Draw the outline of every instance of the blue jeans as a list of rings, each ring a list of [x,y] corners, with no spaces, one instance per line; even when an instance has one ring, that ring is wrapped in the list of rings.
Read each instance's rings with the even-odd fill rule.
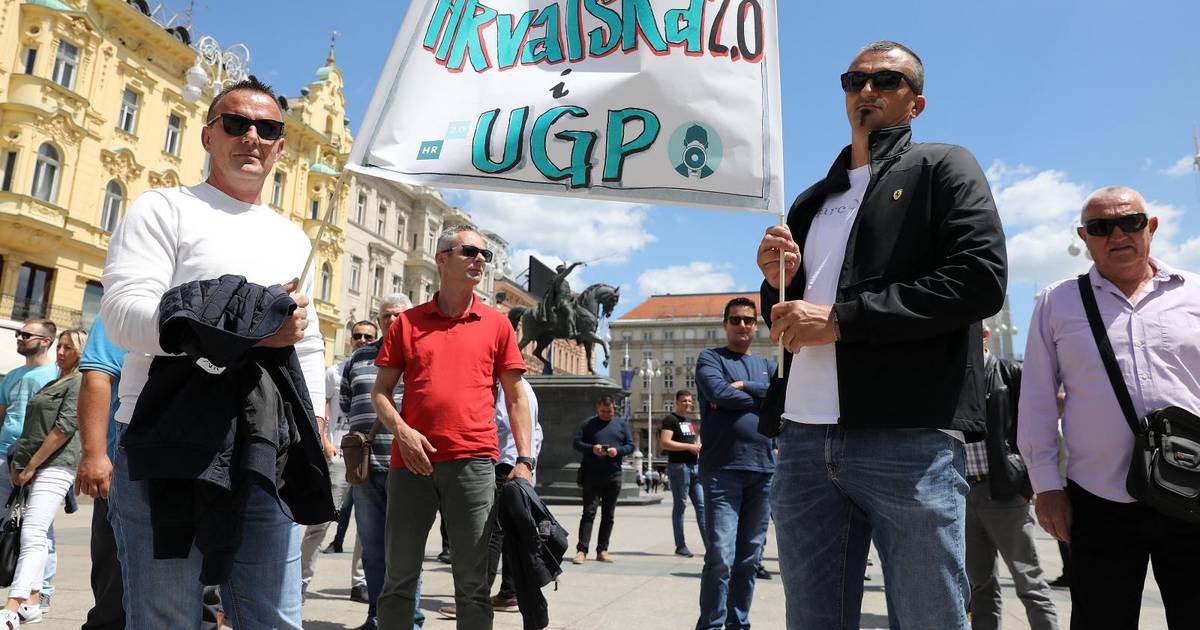
[[[772,485],[772,473],[719,469],[706,472],[703,476],[705,516],[708,527],[706,537],[707,544],[700,593],[700,616],[696,626],[697,630],[750,629],[749,614],[754,591],[756,573],[770,520],[769,496]]]
[[[688,498],[690,497],[703,544],[707,547],[707,543],[705,501],[698,469],[696,464],[670,463],[667,470],[673,496],[672,524],[676,549],[687,548],[684,532],[683,518]]]
[[[867,550],[873,540],[879,553],[887,589],[889,626],[895,629],[967,630],[966,609],[970,590],[965,571],[965,498],[970,488],[964,477],[965,449],[959,440],[934,429],[844,429],[835,425],[805,425],[787,422],[778,440],[779,458],[770,499],[776,525],[781,572],[786,598],[786,627],[792,630],[804,628],[859,628]]]
[[[385,538],[387,503],[387,486],[388,472],[371,469],[367,483],[350,487],[351,491],[347,496],[353,496],[354,514],[357,531],[363,545],[362,562],[367,584],[368,598],[368,622],[378,624],[378,600],[383,588],[385,579]],[[421,628],[426,617],[420,607],[421,582],[418,578],[415,601],[414,628]]]
[[[193,546],[188,558],[155,560],[153,553],[148,481],[130,481],[125,449],[118,449],[114,463],[113,480],[109,498],[110,517],[117,540],[124,587],[124,607],[127,612],[127,630],[184,630],[201,626],[204,588],[200,581],[202,554]],[[256,485],[250,492],[244,515],[244,542],[235,555],[232,574],[220,587],[222,604],[229,624],[239,630],[301,630],[301,586],[300,527],[284,516],[276,499]]]

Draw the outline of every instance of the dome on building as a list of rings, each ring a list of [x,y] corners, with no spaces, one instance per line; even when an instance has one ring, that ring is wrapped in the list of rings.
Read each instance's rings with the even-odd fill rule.
[[[340,176],[339,172],[328,166],[317,162],[310,167],[309,172],[316,173],[336,178]]]

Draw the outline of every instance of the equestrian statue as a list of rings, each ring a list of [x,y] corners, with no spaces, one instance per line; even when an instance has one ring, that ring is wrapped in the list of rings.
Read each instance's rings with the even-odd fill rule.
[[[556,339],[571,340],[584,347],[589,372],[595,374],[593,363],[593,346],[598,343],[604,351],[603,365],[607,367],[609,363],[609,348],[607,343],[597,335],[600,319],[610,317],[619,300],[619,287],[603,284],[593,284],[577,295],[572,292],[566,278],[581,263],[577,262],[568,266],[561,264],[556,267],[557,272],[544,298],[533,309],[518,305],[507,312],[511,324],[522,332],[519,346],[522,351],[531,342],[535,343],[533,354],[545,364],[550,364],[542,352]]]

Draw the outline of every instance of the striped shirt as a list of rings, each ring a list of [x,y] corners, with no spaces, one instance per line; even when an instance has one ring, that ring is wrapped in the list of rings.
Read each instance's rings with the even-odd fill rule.
[[[359,348],[346,362],[340,383],[339,402],[344,424],[349,430],[368,434],[376,424],[377,416],[372,401],[372,393],[378,371],[375,362],[382,340]],[[393,433],[384,425],[379,422],[372,446],[369,465],[371,470],[387,472],[390,468]],[[402,381],[395,390],[393,401],[397,409],[401,408],[404,386]]]

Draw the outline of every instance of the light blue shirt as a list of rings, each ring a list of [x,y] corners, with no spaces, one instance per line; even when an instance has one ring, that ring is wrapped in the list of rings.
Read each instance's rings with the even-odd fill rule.
[[[79,367],[81,372],[94,371],[102,372],[112,377],[112,383],[107,434],[107,450],[111,460],[115,455],[117,436],[115,416],[118,405],[118,385],[126,351],[112,343],[108,337],[101,318],[97,317],[92,326]]]
[[[19,438],[23,430],[24,420],[29,399],[47,384],[57,378],[59,371],[57,365],[52,362],[45,365],[32,368],[25,366],[18,367],[9,373],[0,384],[0,405],[5,405],[4,422],[0,437],[0,458],[4,457],[8,450]]]
[[[495,414],[494,418],[497,429],[500,454],[499,463],[504,464],[515,465],[518,454],[514,438],[511,429],[503,388],[498,385],[497,390]],[[538,402],[531,385],[524,379],[520,379],[529,401],[529,407],[532,424],[532,455],[536,458],[540,452],[543,439],[543,433],[538,418]]]

